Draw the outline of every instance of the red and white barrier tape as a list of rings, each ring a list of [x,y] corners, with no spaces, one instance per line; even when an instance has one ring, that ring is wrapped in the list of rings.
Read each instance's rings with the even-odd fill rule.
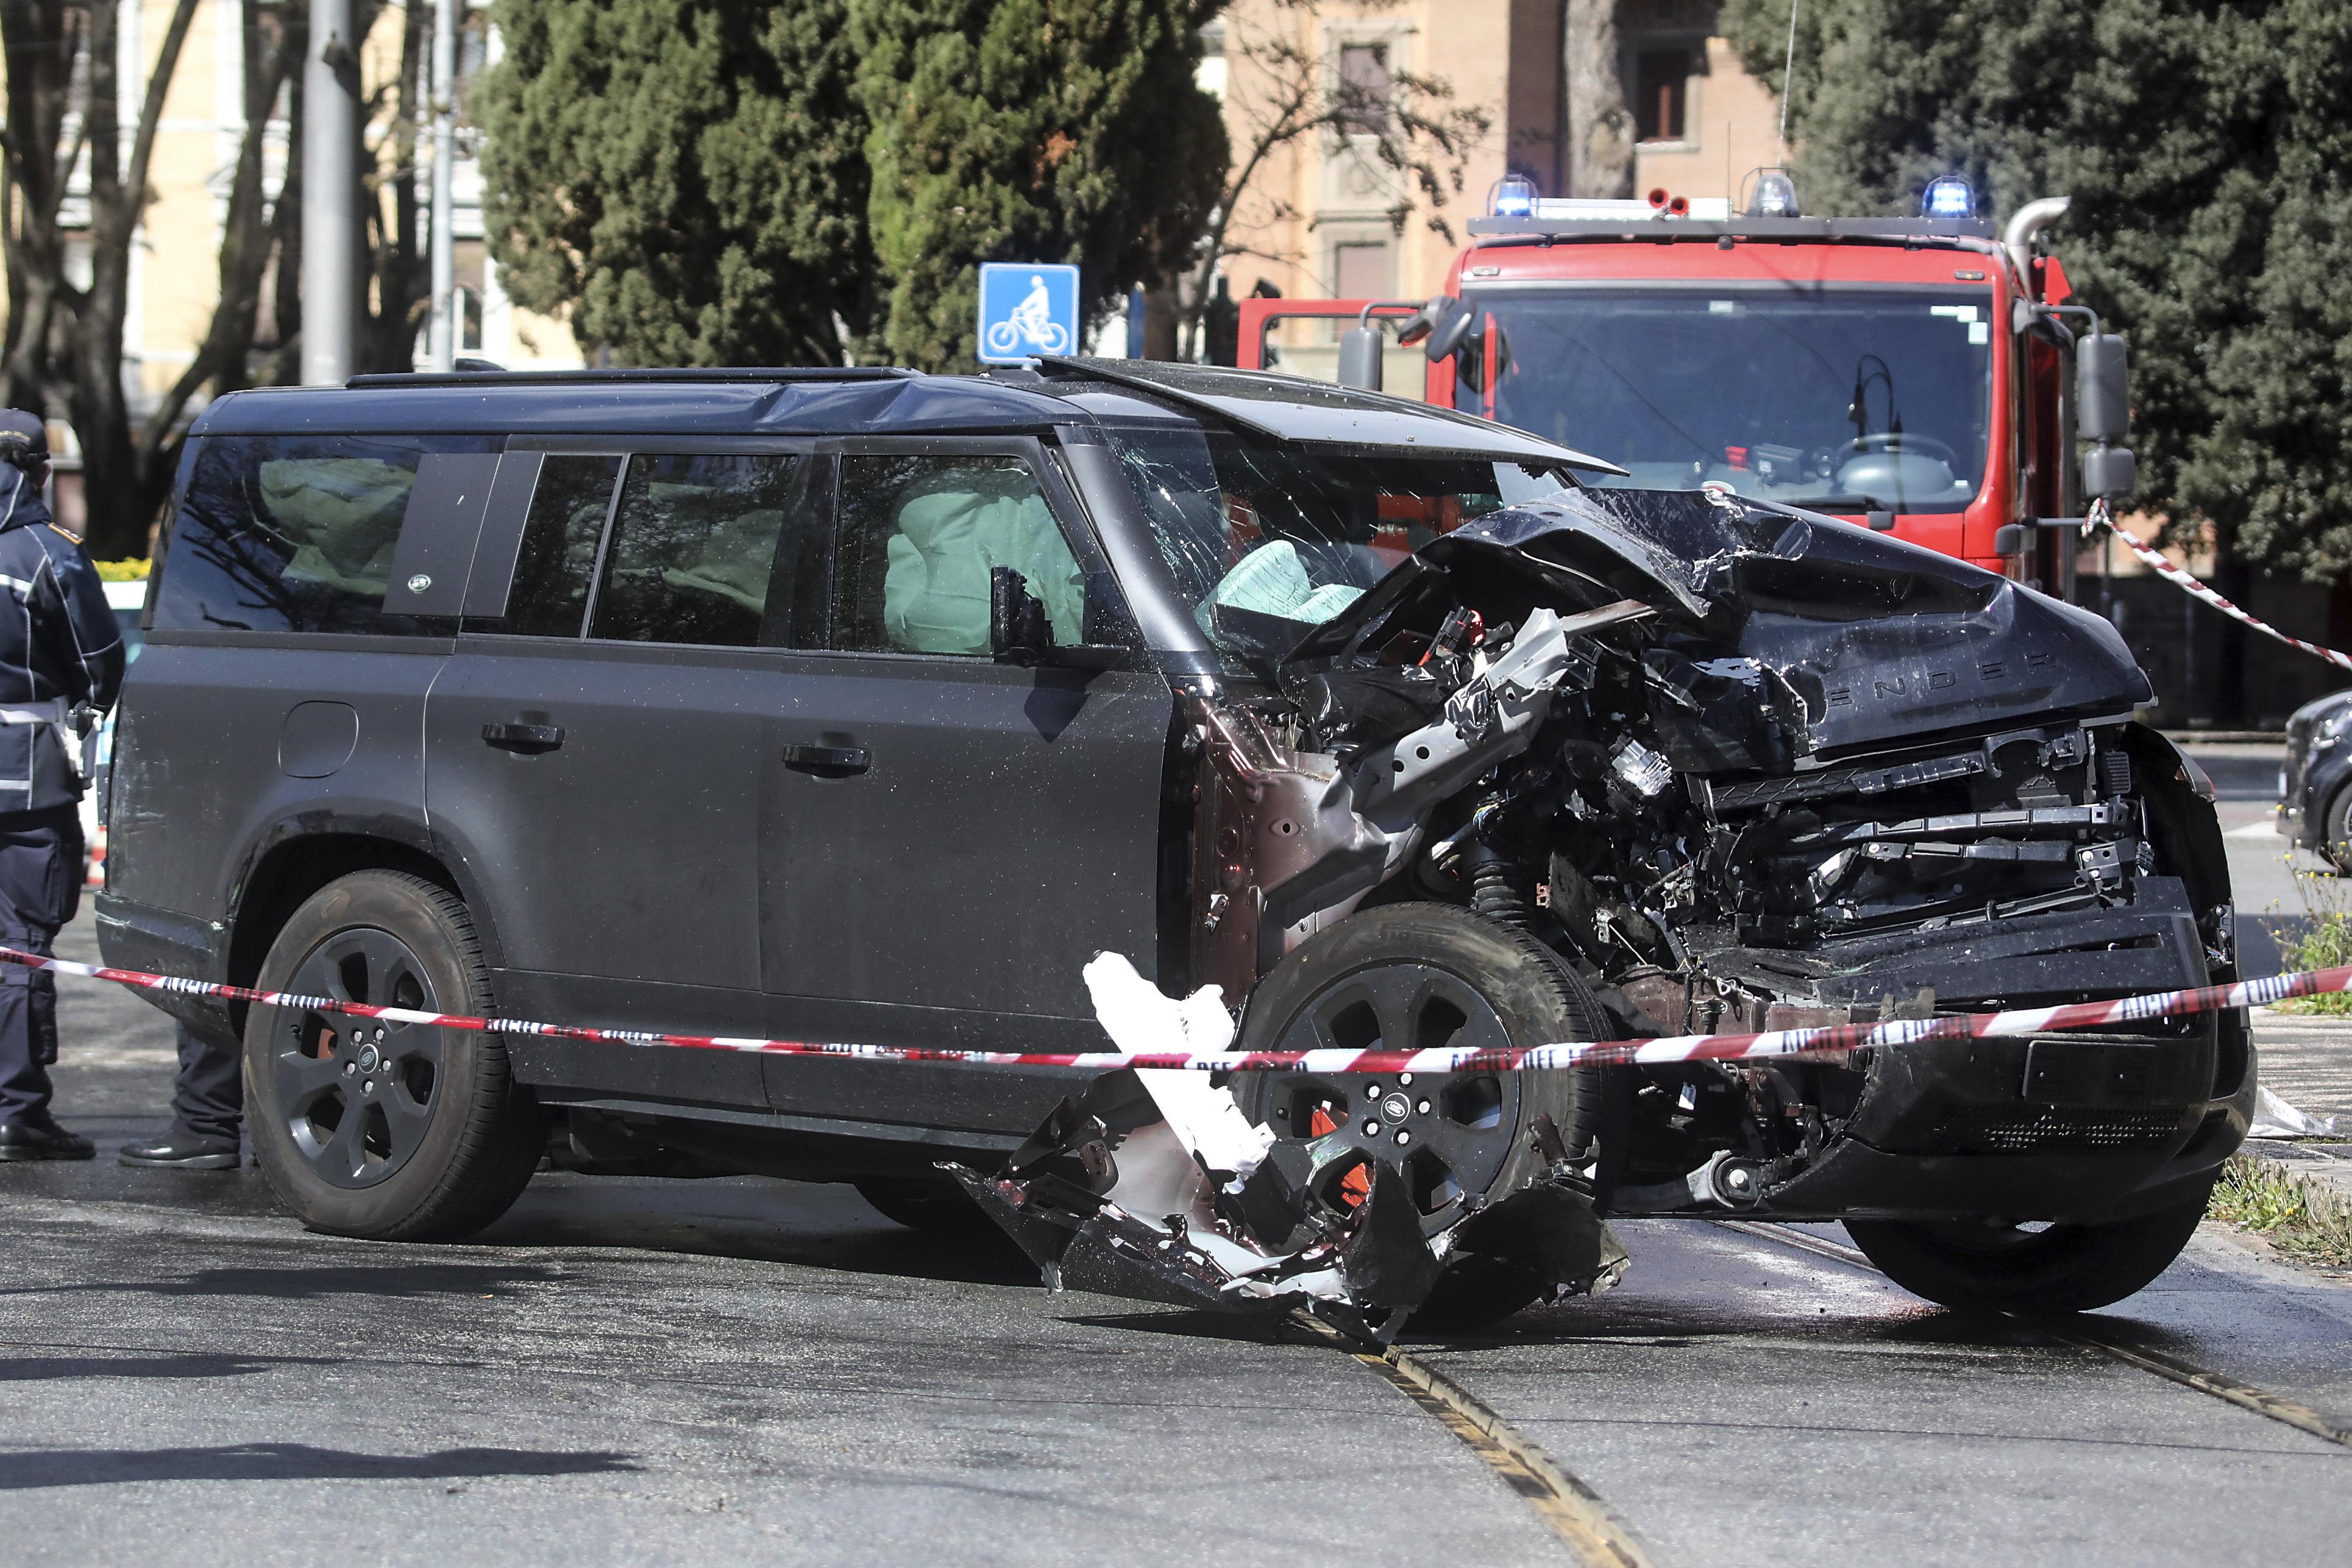
[[[2352,671],[2352,655],[2293,637],[2246,612],[2149,546],[2120,528],[2107,513],[2105,501],[2095,503],[2087,525],[2094,528],[2103,526],[2149,568],[2204,602],[2255,630],[2284,643],[2323,659],[2347,671]]]
[[[893,1061],[1067,1067],[1078,1069],[1291,1070],[1322,1073],[1450,1072],[1561,1069],[1613,1063],[1658,1064],[1831,1055],[1949,1039],[2027,1036],[2265,1004],[2287,998],[2352,990],[2352,966],[2210,987],[2051,1007],[1766,1032],[1549,1044],[1513,1050],[1316,1051],[1287,1052],[1015,1052],[810,1042],[619,1030],[383,1007],[184,979],[88,965],[0,947],[0,963],[150,989],[407,1024],[604,1042]]]

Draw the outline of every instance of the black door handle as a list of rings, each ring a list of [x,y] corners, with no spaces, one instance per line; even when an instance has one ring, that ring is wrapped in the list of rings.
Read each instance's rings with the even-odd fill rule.
[[[535,755],[554,750],[562,745],[565,731],[560,727],[547,724],[495,723],[483,726],[482,734],[483,741],[493,747],[524,755]]]
[[[788,768],[823,777],[845,777],[865,772],[869,767],[869,755],[864,747],[810,745],[792,745],[784,747],[783,759]]]

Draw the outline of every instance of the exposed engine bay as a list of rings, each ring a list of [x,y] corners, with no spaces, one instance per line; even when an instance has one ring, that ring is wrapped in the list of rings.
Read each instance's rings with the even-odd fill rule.
[[[2231,905],[2213,815],[2169,744],[2130,720],[2148,685],[2106,622],[1985,572],[1843,524],[1726,495],[1571,490],[1485,517],[1437,539],[1293,646],[1268,683],[1195,693],[1192,980],[1248,1001],[1238,1026],[1244,1049],[1472,1043],[1481,1021],[1509,1033],[1509,1008],[1482,1008],[1475,962],[1391,1005],[1357,970],[1299,980],[1342,930],[1396,906],[1441,904],[1519,941],[1609,1038],[1754,1031],[2076,1000],[2234,978]],[[2115,1205],[2199,1133],[2212,1097],[2231,1090],[2231,1021],[2185,1019],[2124,1035],[1860,1053],[1842,1061],[1587,1071],[1538,1109],[1531,1088],[1236,1082],[1233,1096],[1269,1141],[1240,1157],[1179,1138],[1202,1178],[1181,1235],[1105,1197],[1122,1137],[1163,1122],[1146,1087],[1117,1083],[1066,1108],[998,1181],[966,1183],[1016,1234],[1058,1207],[1052,1260],[1088,1225],[1095,1258],[1146,1270],[1176,1299],[1270,1298],[1275,1281],[1378,1322],[1423,1302],[1469,1260],[1517,1279],[1520,1299],[1606,1285],[1625,1260],[1598,1216],[1748,1211],[1798,1218],[1983,1213],[2057,1221]],[[2060,1183],[2053,1159],[2105,1158],[2113,1179]]]

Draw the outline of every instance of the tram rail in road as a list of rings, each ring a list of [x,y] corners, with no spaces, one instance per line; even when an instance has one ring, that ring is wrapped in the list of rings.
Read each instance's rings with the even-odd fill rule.
[[[1395,1387],[1465,1444],[1531,1508],[1577,1562],[1588,1568],[1651,1568],[1658,1562],[1624,1517],[1592,1487],[1496,1409],[1424,1359],[1399,1346],[1381,1351],[1360,1344],[1301,1312],[1289,1319],[1298,1331],[1347,1354]],[[2089,1352],[2257,1414],[2339,1446],[2352,1448],[2352,1433],[2309,1406],[2186,1359],[2111,1339],[2095,1314],[2065,1320],[2012,1318],[2018,1327],[2039,1338]],[[1722,1219],[1714,1227],[1847,1266],[1876,1278],[1885,1277],[1861,1250],[1796,1227],[1767,1221]]]
[[[1469,1391],[1412,1353],[1391,1346],[1384,1354],[1363,1348],[1302,1311],[1293,1311],[1289,1320],[1310,1335],[1344,1352],[1394,1386],[1453,1433],[1531,1507],[1580,1563],[1590,1568],[1654,1568],[1654,1561],[1601,1495]]]
[[[2034,1333],[2107,1356],[2124,1364],[2272,1418],[2338,1445],[2352,1448],[2352,1432],[2334,1424],[2311,1407],[2220,1373],[2148,1350],[2121,1344],[2105,1338],[2093,1326],[2101,1321],[2094,1314],[2079,1314],[2065,1320],[2014,1317],[2015,1322]],[[1861,1250],[1774,1222],[1730,1219],[1713,1221],[1718,1226],[1875,1273],[1880,1272]]]

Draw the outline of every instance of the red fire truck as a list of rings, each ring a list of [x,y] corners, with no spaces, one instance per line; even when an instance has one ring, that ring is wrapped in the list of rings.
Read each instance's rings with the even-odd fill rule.
[[[2123,349],[2071,295],[2059,258],[2040,252],[2041,232],[2067,210],[2063,197],[2030,203],[1997,235],[1965,181],[1948,175],[1928,184],[1916,219],[1851,219],[1803,215],[1785,170],[1752,173],[1742,202],[1542,200],[1522,181],[1502,181],[1448,276],[1445,293],[1432,301],[1250,299],[1243,302],[1238,360],[1243,368],[1281,368],[1375,387],[1422,369],[1424,399],[1517,425],[1623,466],[1627,477],[1596,482],[1656,488],[1718,485],[1866,525],[2068,596],[2074,587],[2074,531],[2086,498],[2127,493]]]

